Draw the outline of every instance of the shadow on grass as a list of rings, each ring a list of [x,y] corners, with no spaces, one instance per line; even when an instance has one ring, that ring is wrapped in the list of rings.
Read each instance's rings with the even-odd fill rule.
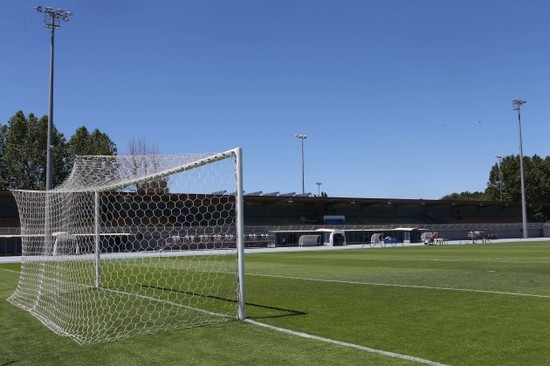
[[[264,315],[249,316],[250,319],[259,319],[278,318],[291,316],[306,315],[307,313],[301,311],[266,305],[256,304],[257,303],[244,302],[247,307],[251,307],[259,309],[259,312],[268,312]],[[140,284],[140,287],[172,292],[175,292],[193,296],[206,298],[213,299],[230,303],[237,303],[237,300],[230,298],[206,294],[198,293],[192,291],[176,290],[169,288],[165,288],[161,286],[153,286],[144,284]]]

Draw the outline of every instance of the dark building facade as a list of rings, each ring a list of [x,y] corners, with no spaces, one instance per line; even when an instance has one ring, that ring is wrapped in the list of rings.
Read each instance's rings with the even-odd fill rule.
[[[462,201],[440,200],[374,198],[321,197],[298,195],[264,195],[257,193],[244,196],[244,215],[245,233],[267,233],[274,228],[291,227],[305,227],[309,228],[330,227],[389,227],[405,226],[433,230],[444,225],[450,227],[454,226],[461,227],[457,232],[461,232],[485,225],[520,225],[522,220],[520,203],[512,203],[488,201]],[[12,255],[21,253],[21,237],[9,235],[17,233],[20,225],[16,203],[10,191],[0,189],[0,255]],[[512,228],[501,232],[512,237],[521,237],[516,228]],[[534,236],[542,236],[542,232],[537,226]],[[163,196],[159,195],[161,201]]]

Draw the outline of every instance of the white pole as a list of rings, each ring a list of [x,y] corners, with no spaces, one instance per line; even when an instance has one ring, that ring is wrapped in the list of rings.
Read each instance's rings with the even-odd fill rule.
[[[101,286],[100,271],[100,205],[99,192],[95,191],[94,194],[95,195],[94,200],[95,215],[94,220],[95,248],[95,285],[98,290]]]
[[[244,250],[244,229],[243,196],[243,182],[242,153],[242,149],[240,148],[235,149],[236,165],[236,231],[237,241],[238,285],[238,319],[242,320],[246,320],[245,303],[245,286],[244,277],[245,273]]]

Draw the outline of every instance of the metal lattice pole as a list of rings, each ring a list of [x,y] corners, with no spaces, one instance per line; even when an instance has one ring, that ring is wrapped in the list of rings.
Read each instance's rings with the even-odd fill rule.
[[[521,106],[527,102],[521,99],[514,99],[513,102],[514,110],[517,111],[518,118],[519,136],[520,163],[520,171],[521,187],[522,209],[523,235],[524,239],[528,238],[527,219],[526,204],[525,185],[524,178],[523,155],[522,133],[521,118]]]
[[[305,194],[305,167],[304,148],[304,140],[308,138],[306,134],[297,134],[296,137],[301,140],[301,153],[302,181],[302,194]]]
[[[47,142],[46,153],[47,157],[46,168],[46,190],[50,190],[52,187],[52,151],[53,125],[54,121],[53,116],[54,90],[54,56],[55,34],[55,30],[60,29],[61,20],[66,21],[73,15],[71,12],[60,9],[53,10],[55,9],[48,7],[36,6],[35,9],[44,15],[44,27],[51,30],[50,37],[50,68],[49,91],[49,106],[48,119]]]

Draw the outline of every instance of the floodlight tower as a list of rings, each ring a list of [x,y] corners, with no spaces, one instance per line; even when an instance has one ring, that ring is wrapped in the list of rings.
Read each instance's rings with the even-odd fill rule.
[[[60,29],[61,21],[69,21],[69,18],[73,15],[71,12],[60,9],[55,10],[51,7],[36,6],[35,9],[39,12],[44,14],[44,26],[51,30],[50,41],[50,69],[49,92],[49,104],[48,121],[47,142],[46,183],[46,190],[50,190],[52,187],[52,155],[53,115],[53,108],[54,90],[53,86],[54,82],[54,50],[55,30]]]
[[[519,134],[519,139],[520,161],[520,171],[521,187],[522,209],[523,233],[523,238],[525,239],[528,237],[527,226],[526,198],[525,195],[524,170],[523,165],[523,153],[522,138],[521,115],[521,106],[527,102],[522,99],[513,99],[513,110],[517,111],[518,118]]]
[[[495,157],[498,161],[497,166],[498,170],[499,182],[499,189],[500,201],[504,200],[503,199],[502,192],[503,194],[503,178],[501,164],[502,166],[502,161],[503,157],[500,155],[495,155]]]
[[[302,171],[302,194],[305,194],[305,174],[304,155],[304,140],[307,139],[307,135],[305,134],[296,134],[295,137],[301,140],[301,151]]]
[[[322,184],[321,182],[316,182],[316,184],[318,187],[318,195],[320,198],[321,194],[321,188],[320,188]]]

